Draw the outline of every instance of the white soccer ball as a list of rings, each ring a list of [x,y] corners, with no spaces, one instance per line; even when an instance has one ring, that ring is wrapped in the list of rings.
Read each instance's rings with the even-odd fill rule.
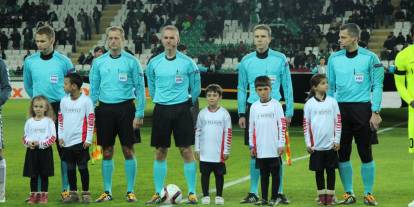
[[[163,188],[160,195],[162,199],[164,204],[179,204],[182,199],[182,193],[180,189],[177,185],[171,184],[169,184]]]

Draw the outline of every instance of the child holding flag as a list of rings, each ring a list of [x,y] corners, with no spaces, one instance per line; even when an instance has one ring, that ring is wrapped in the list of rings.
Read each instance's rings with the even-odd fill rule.
[[[304,116],[303,125],[305,138],[305,142],[307,147],[307,151],[311,154],[309,164],[309,168],[311,171],[315,171],[315,175],[317,186],[319,200],[318,201],[320,205],[334,205],[335,175],[335,170],[338,166],[338,156],[337,152],[340,148],[341,126],[341,117],[337,101],[333,98],[326,95],[328,88],[327,79],[324,74],[317,74],[312,77],[310,94],[304,107]],[[325,189],[324,171],[326,171],[327,177],[327,185]]]

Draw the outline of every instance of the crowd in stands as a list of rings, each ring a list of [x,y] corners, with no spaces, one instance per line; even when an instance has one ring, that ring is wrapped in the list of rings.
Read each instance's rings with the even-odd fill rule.
[[[8,28],[12,28],[12,32],[8,35],[5,29],[0,32],[0,46],[2,50],[9,49],[9,45],[11,41],[11,48],[16,50],[21,49],[29,50],[30,49],[35,49],[34,38],[34,32],[36,28],[46,23],[53,26],[53,23],[64,19],[64,26],[60,27],[55,27],[56,40],[55,43],[59,45],[65,45],[69,44],[73,46],[73,52],[76,52],[76,44],[79,39],[76,38],[77,31],[75,26],[76,22],[75,19],[80,22],[83,33],[83,40],[91,40],[92,29],[93,27],[98,34],[100,23],[101,13],[96,6],[94,8],[92,16],[88,15],[82,8],[76,18],[69,14],[65,17],[56,15],[56,11],[50,9],[49,1],[40,1],[38,5],[34,1],[25,0],[22,5],[18,5],[16,1],[9,0],[0,10],[0,15],[2,19],[0,22],[0,28]],[[62,0],[56,0],[52,3],[56,5],[62,4]]]

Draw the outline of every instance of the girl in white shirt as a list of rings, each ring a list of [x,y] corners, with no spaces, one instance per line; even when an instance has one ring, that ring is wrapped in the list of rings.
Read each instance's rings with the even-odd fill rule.
[[[30,183],[31,193],[27,204],[46,204],[48,201],[48,177],[54,175],[54,171],[52,145],[56,139],[56,133],[54,121],[54,113],[50,104],[44,96],[36,96],[31,100],[29,115],[30,113],[30,118],[25,122],[23,143],[27,149],[25,158],[23,175],[26,177],[30,177]],[[38,192],[38,179],[41,179],[41,192]]]
[[[310,93],[304,107],[304,117],[303,124],[305,140],[307,151],[311,154],[309,164],[309,168],[311,171],[315,171],[315,175],[317,186],[319,200],[319,204],[326,205],[330,205],[334,204],[335,174],[335,170],[338,166],[338,156],[337,152],[340,147],[341,125],[341,117],[337,101],[333,98],[326,95],[328,88],[327,79],[324,74],[315,74],[311,80],[311,88]],[[327,186],[325,187],[324,171],[326,171],[327,177]]]

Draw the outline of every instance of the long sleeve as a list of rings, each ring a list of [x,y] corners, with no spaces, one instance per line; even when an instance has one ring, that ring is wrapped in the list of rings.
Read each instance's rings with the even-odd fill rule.
[[[331,56],[328,61],[328,69],[327,74],[329,89],[328,87],[328,92],[327,94],[332,97],[334,97],[334,95],[336,88],[336,83],[335,85],[336,80],[334,68],[333,60],[332,56]]]
[[[311,147],[315,144],[313,144],[313,140],[311,138],[311,125],[310,112],[309,105],[307,104],[305,104],[304,108],[304,112],[303,125],[304,135],[306,147]]]
[[[410,104],[413,100],[414,102],[414,97],[412,97],[408,91],[408,89],[406,86],[406,75],[407,67],[406,63],[407,57],[403,55],[405,54],[403,53],[399,53],[396,58],[395,62],[396,66],[396,69],[394,75],[395,84],[398,91],[402,99],[408,104]]]
[[[31,99],[33,96],[33,83],[31,71],[30,67],[27,60],[25,61],[24,62],[23,78],[24,86],[25,90]]]
[[[145,94],[145,89],[144,76],[141,65],[138,61],[134,61],[133,74],[133,80],[135,91],[135,100],[136,98],[135,104],[136,108],[135,117],[139,118],[143,118],[144,117],[145,103],[146,105]]]
[[[225,122],[224,129],[224,135],[225,133],[224,139],[225,137],[224,144],[224,154],[230,154],[231,149],[232,137],[232,129],[231,118],[227,111],[226,114],[225,119],[224,124]]]
[[[59,140],[64,140],[64,127],[63,123],[64,121],[62,112],[59,112],[58,115],[58,136]],[[62,108],[62,101],[61,103],[61,110]]]
[[[286,104],[286,117],[293,117],[294,109],[294,103],[292,83],[290,69],[287,61],[286,59],[283,67],[284,67],[281,79],[282,87],[283,87],[284,97]]]
[[[12,88],[11,88],[9,80],[9,75],[7,67],[3,62],[0,62],[0,88],[1,92],[0,99],[0,106],[2,106],[7,100],[10,96]]]
[[[372,111],[379,111],[381,108],[382,97],[383,89],[384,72],[384,68],[382,64],[380,62],[377,56],[376,55],[372,57],[371,69],[372,93],[372,108],[371,106]]]
[[[29,144],[30,140],[28,136],[29,132],[29,125],[27,120],[24,127],[24,135],[22,141],[23,145],[27,147],[29,147]]]
[[[55,143],[56,139],[56,131],[54,122],[50,119],[48,125],[48,133],[47,138],[41,141],[39,141],[39,148],[42,149],[48,148],[50,146],[54,143]]]
[[[249,119],[249,144],[250,148],[256,148],[256,142],[255,137],[256,139],[255,135],[256,137],[255,130],[255,123],[254,116],[255,118],[254,111],[255,110],[250,110]]]
[[[100,75],[96,61],[95,60],[92,66],[91,73],[89,74],[90,84],[90,88],[91,94],[90,96],[94,105],[97,103],[99,96],[100,80]]]
[[[150,62],[147,67],[146,70],[147,81],[149,93],[152,99],[154,99],[155,93],[155,74],[154,69],[152,64],[151,63],[153,62]]]
[[[194,149],[196,152],[200,152],[200,138],[202,131],[202,119],[201,121],[202,117],[199,115],[202,113],[199,113],[196,124],[195,138],[195,142]]]
[[[334,101],[335,123],[335,130],[334,143],[338,144],[340,143],[342,127],[341,115],[340,112],[339,107],[336,101]]]
[[[286,127],[286,120],[283,114],[283,109],[281,105],[279,104],[278,103],[276,110],[277,110],[277,114],[281,117],[277,120],[278,131],[279,137],[278,143],[278,147],[285,147],[285,143],[286,141],[285,138],[287,125]]]
[[[190,91],[192,99],[192,103],[194,104],[198,98],[201,92],[201,82],[200,73],[197,66],[196,65],[192,60],[191,63],[191,71],[189,74],[189,81]]]
[[[240,63],[238,67],[238,79],[237,94],[238,110],[238,114],[245,114],[246,112],[246,107],[247,91],[248,81],[246,71],[244,68],[242,63]]]
[[[86,104],[87,126],[87,130],[86,143],[92,144],[93,139],[94,125],[95,121],[95,117],[93,105],[91,101],[86,102],[87,106]]]

